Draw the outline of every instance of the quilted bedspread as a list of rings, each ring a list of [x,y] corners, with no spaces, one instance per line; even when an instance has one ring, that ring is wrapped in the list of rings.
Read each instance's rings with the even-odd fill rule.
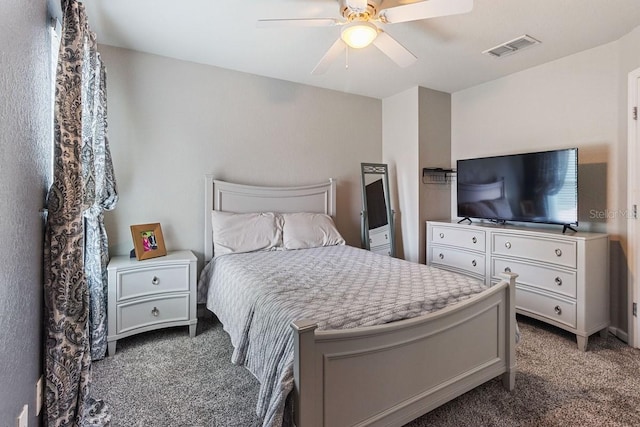
[[[257,412],[264,420],[263,426],[282,426],[286,398],[293,387],[293,335],[290,325],[295,320],[310,319],[318,323],[318,330],[341,329],[375,325],[418,316],[458,302],[486,289],[482,281],[436,268],[380,255],[352,247],[343,245],[309,249],[224,255],[210,262],[203,271],[199,285],[199,299],[206,300],[208,309],[215,313],[230,336],[234,351],[231,362],[247,367],[260,382]]]

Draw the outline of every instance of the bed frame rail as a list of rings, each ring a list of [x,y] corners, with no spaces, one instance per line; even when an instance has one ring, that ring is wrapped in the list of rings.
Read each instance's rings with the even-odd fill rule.
[[[482,293],[450,307],[415,318],[372,327],[333,331],[318,331],[316,324],[306,319],[292,323],[295,336],[295,422],[298,427],[343,426],[401,426],[410,421],[487,381],[501,375],[504,387],[511,391],[515,384],[515,274],[504,273],[501,282]]]

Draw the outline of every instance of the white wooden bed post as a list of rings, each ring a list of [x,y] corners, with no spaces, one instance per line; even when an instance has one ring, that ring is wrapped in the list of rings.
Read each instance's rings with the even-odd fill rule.
[[[506,310],[508,318],[505,321],[505,335],[506,333],[505,344],[507,345],[505,357],[507,366],[507,370],[503,375],[502,380],[504,388],[510,391],[514,389],[515,385],[516,367],[516,316],[515,301],[516,279],[519,274],[508,272],[504,272],[499,275],[504,280],[509,281],[509,286],[507,290],[507,301]]]
[[[294,331],[294,353],[299,356],[294,360],[294,378],[296,378],[294,386],[294,406],[295,408],[294,419],[296,426],[314,426],[321,414],[318,410],[321,406],[316,407],[316,404],[320,404],[321,396],[315,395],[317,388],[315,381],[320,377],[315,371],[316,366],[315,355],[315,338],[314,334],[318,324],[308,320],[294,321],[291,326]]]

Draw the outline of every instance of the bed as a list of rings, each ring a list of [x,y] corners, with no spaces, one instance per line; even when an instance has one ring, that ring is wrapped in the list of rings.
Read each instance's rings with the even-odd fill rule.
[[[269,427],[293,421],[297,427],[320,426],[401,426],[486,381],[501,376],[504,387],[511,391],[515,384],[515,274],[506,274],[498,284],[489,288],[475,289],[475,279],[427,266],[414,264],[347,246],[329,232],[320,233],[329,244],[309,247],[287,237],[287,227],[301,214],[332,218],[336,211],[336,182],[332,180],[316,185],[289,187],[257,187],[218,181],[208,174],[205,178],[205,266],[199,282],[199,302],[206,298],[208,308],[220,319],[234,346],[233,362],[247,367],[261,383],[257,410]],[[214,258],[213,230],[220,232],[218,216],[227,221],[226,211],[248,216],[257,221],[283,221],[284,233],[279,239],[295,243],[285,250],[263,250],[224,254],[218,239]],[[428,301],[417,301],[411,292],[400,292],[401,296],[371,296],[378,293],[365,288],[385,279],[372,274],[367,280],[361,279],[373,265],[381,265],[380,271],[401,271],[400,275],[420,278],[406,281],[410,288],[424,276],[433,276],[436,283],[455,282],[452,306],[439,295],[430,296]],[[371,306],[387,299],[397,299],[399,304],[371,311]],[[369,302],[366,309],[354,310],[351,301],[364,296]],[[354,291],[341,291],[337,284],[340,280],[357,284]],[[301,281],[299,275],[291,279],[289,271],[298,271],[310,281]],[[352,311],[365,311],[365,316],[353,317]],[[312,265],[321,265],[323,274],[314,271]],[[444,308],[433,310],[440,303]]]

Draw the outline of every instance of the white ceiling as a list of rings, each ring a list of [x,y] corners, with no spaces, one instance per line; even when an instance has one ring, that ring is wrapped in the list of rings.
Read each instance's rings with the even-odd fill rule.
[[[323,75],[312,75],[311,71],[340,34],[340,27],[255,28],[258,19],[285,18],[340,17],[337,0],[84,0],[90,24],[100,43],[280,79],[381,99],[415,86],[421,86],[451,93],[534,66],[619,39],[640,24],[640,0],[475,0],[471,13],[404,23],[381,25],[383,29],[417,56],[419,61],[407,68],[400,68],[373,45],[361,50],[348,49],[348,57],[339,57]],[[480,52],[525,34],[543,42],[516,54],[498,59]],[[383,0],[380,8],[415,2],[410,0]]]

